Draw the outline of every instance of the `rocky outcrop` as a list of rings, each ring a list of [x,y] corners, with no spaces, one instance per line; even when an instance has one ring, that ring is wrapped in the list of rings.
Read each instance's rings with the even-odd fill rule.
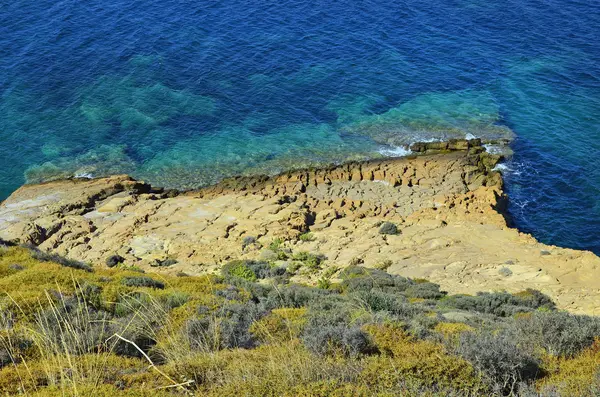
[[[491,170],[500,158],[486,153],[477,141],[455,141],[444,144],[427,143],[412,150],[426,154],[406,158],[381,160],[286,173],[272,177],[263,176],[231,178],[211,187],[189,192],[162,191],[123,175],[91,180],[77,179],[23,186],[0,206],[0,239],[37,245],[42,249],[101,266],[113,255],[119,255],[125,263],[160,272],[197,274],[216,271],[227,260],[242,258],[254,259],[269,256],[264,247],[278,237],[291,252],[308,251],[326,255],[325,267],[343,267],[355,262],[374,267],[387,262],[388,271],[408,276],[428,278],[451,292],[471,293],[484,290],[537,288],[551,295],[561,307],[573,311],[599,314],[600,289],[597,281],[600,270],[600,259],[591,253],[546,246],[507,226],[501,212],[504,202],[501,176]],[[379,225],[384,221],[394,222],[400,232],[395,235],[379,234]],[[321,275],[303,276],[305,282],[313,282]],[[305,232],[312,232],[312,239],[298,239]]]

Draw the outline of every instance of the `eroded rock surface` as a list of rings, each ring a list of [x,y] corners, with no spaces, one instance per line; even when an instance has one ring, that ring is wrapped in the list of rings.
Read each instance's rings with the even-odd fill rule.
[[[505,200],[500,175],[491,170],[499,158],[483,152],[477,144],[459,144],[455,147],[423,147],[421,152],[444,151],[440,154],[348,164],[326,169],[293,172],[273,177],[233,178],[211,187],[192,192],[163,191],[125,176],[88,180],[66,180],[22,187],[0,205],[0,238],[19,243],[33,243],[41,249],[102,266],[111,255],[120,255],[127,264],[146,268],[166,263],[172,265],[151,268],[159,272],[197,274],[217,271],[224,262],[238,258],[257,259],[271,255],[264,249],[278,237],[291,252],[305,251],[324,254],[327,258],[324,267],[345,267],[354,262],[374,267],[388,261],[388,271],[406,276],[427,278],[453,293],[471,293],[487,290],[519,291],[528,288],[536,288],[552,296],[562,309],[600,315],[600,259],[591,253],[543,245],[530,236],[508,227],[501,213]],[[394,222],[400,232],[396,235],[379,234],[379,225],[384,221]],[[301,276],[305,282],[315,282],[321,275],[317,273]],[[299,235],[311,231],[313,238],[300,240]]]

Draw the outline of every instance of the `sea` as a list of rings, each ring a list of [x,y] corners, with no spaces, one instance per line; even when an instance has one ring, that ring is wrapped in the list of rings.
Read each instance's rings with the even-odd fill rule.
[[[545,243],[600,252],[600,0],[402,0],[398,1],[198,0],[15,0],[0,2],[0,201],[21,185],[70,176],[89,177],[126,173],[160,186],[190,190],[235,175],[272,174],[295,168],[406,154],[408,144],[418,141],[471,137],[512,140],[513,155],[501,166],[505,178],[511,224]]]

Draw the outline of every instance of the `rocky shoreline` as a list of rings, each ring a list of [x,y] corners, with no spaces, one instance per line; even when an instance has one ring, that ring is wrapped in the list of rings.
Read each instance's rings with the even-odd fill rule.
[[[434,281],[451,293],[473,293],[486,290],[518,291],[533,287],[551,296],[560,308],[588,314],[600,314],[600,284],[596,281],[600,272],[600,259],[592,253],[543,245],[530,236],[508,227],[503,212],[506,201],[502,188],[502,176],[493,169],[502,156],[487,153],[479,140],[455,140],[447,142],[418,143],[412,146],[413,156],[347,164],[312,170],[294,171],[271,177],[265,176],[231,178],[211,187],[186,192],[158,189],[124,175],[95,179],[73,179],[23,186],[0,205],[0,239],[21,244],[33,244],[44,250],[101,266],[112,260],[154,272],[197,274],[216,272],[226,262],[237,259],[260,259],[291,266],[297,254],[310,254],[321,258],[313,271],[295,275],[296,281],[314,284],[325,276],[335,278],[336,270],[354,263],[369,267],[384,267],[391,273]],[[393,234],[380,233],[381,222],[390,222],[397,228]],[[275,240],[280,248],[272,248]]]

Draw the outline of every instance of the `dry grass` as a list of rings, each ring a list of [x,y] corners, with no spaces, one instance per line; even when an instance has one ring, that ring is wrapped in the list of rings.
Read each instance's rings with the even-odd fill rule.
[[[121,279],[140,275],[126,269],[96,269],[92,272],[64,267],[54,263],[35,260],[25,248],[0,248],[0,371],[0,394],[35,396],[172,396],[177,395],[226,396],[487,396],[494,392],[486,380],[468,361],[453,354],[451,346],[459,343],[461,334],[475,331],[478,325],[438,321],[430,299],[398,296],[391,294],[356,292],[343,302],[341,293],[303,289],[294,292],[277,290],[275,307],[263,308],[256,295],[259,284],[244,282],[229,287],[218,277],[165,277],[154,274],[145,275],[165,284],[165,289],[123,285]],[[366,334],[375,348],[372,353],[349,356],[335,350],[323,355],[311,353],[303,343],[302,335],[308,323],[318,315],[327,321],[346,316],[349,323]],[[597,343],[571,359],[546,355],[543,364],[547,374],[536,382],[537,388],[555,388],[565,395],[587,395],[600,367]],[[223,341],[225,332],[242,332],[257,343],[250,348],[226,347]],[[227,328],[245,321],[243,316],[252,310],[258,313],[245,330]],[[199,321],[202,338],[190,339],[190,320]],[[486,324],[496,326],[491,317],[485,317]],[[363,288],[359,280],[354,279],[354,288]],[[311,306],[304,301],[309,298],[318,303]],[[378,281],[377,277],[368,280],[370,285]],[[526,319],[528,315],[518,314],[518,318]]]

